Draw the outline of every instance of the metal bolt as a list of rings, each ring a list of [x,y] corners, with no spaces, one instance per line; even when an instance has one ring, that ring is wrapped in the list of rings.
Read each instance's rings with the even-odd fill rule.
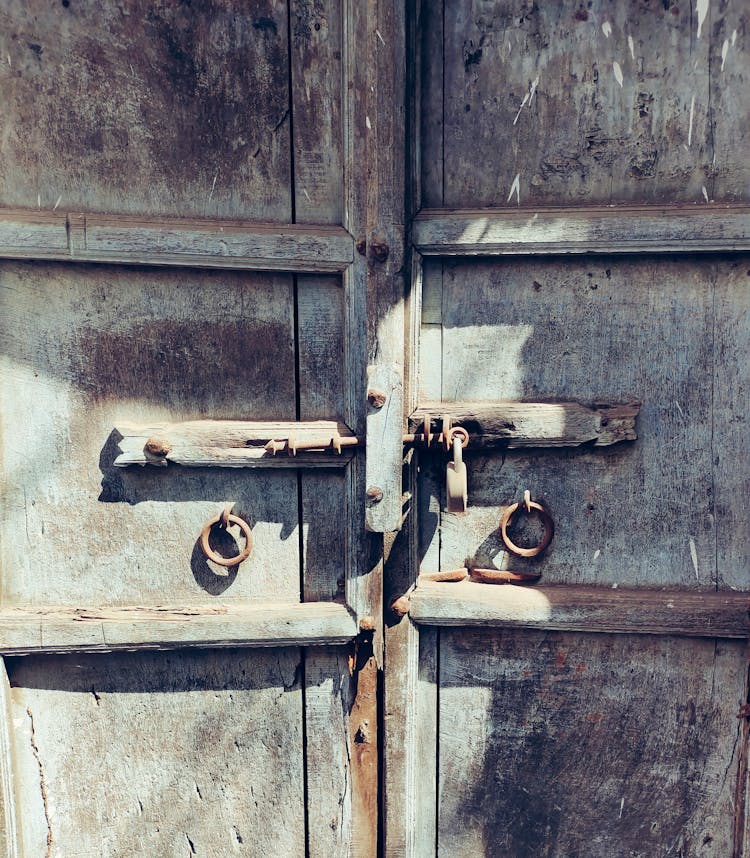
[[[366,632],[374,631],[376,627],[376,623],[374,617],[368,615],[361,618],[359,623],[359,627],[361,631]]]
[[[365,256],[367,247],[366,241],[363,237],[357,240],[355,247],[357,251],[360,255]]]
[[[390,608],[398,617],[402,617],[409,613],[410,601],[408,596],[404,595],[395,599],[391,603]]]
[[[388,244],[383,240],[375,240],[370,244],[370,248],[372,256],[376,261],[382,263],[386,261],[389,255],[390,250]]]
[[[382,408],[387,399],[387,394],[382,390],[375,388],[369,388],[367,392],[367,398],[370,405],[375,408]]]
[[[373,504],[379,503],[383,498],[384,494],[382,488],[377,486],[373,486],[368,488],[366,492],[366,496],[369,502]]]

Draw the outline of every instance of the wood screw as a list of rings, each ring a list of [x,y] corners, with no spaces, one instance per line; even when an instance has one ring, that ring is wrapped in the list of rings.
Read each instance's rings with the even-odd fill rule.
[[[150,437],[146,442],[144,446],[145,452],[150,455],[162,457],[167,456],[172,449],[171,443],[167,440],[155,437]]]
[[[368,488],[366,492],[366,496],[369,502],[373,504],[379,503],[383,498],[384,494],[382,488],[377,486],[373,486]]]

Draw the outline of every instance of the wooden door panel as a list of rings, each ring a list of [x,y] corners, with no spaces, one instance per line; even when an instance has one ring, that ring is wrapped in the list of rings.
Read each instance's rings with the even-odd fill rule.
[[[155,653],[27,658],[8,662],[17,787],[24,809],[19,825],[25,855],[85,856],[232,854],[262,856],[282,847],[287,855],[305,855],[303,764],[302,655],[298,648],[261,651]]]
[[[737,142],[748,134],[747,70],[740,53],[747,24],[747,10],[714,5],[699,7],[678,3],[639,2],[571,5],[472,0],[424,8],[423,27],[423,203],[432,206],[573,205],[624,202],[696,203],[745,199],[748,175],[746,160]]]
[[[425,270],[423,328],[435,339],[422,342],[421,390],[441,388],[440,400],[497,401],[624,401],[633,396],[642,401],[635,442],[597,449],[510,451],[505,455],[468,454],[470,507],[466,514],[441,513],[440,547],[442,568],[453,568],[469,557],[479,566],[505,561],[497,528],[503,507],[519,498],[526,486],[548,505],[557,524],[554,546],[542,561],[512,560],[519,570],[540,569],[548,582],[691,587],[747,586],[741,559],[748,550],[747,526],[737,518],[730,498],[742,497],[745,455],[731,427],[741,425],[745,408],[743,377],[747,363],[747,302],[739,275],[747,276],[741,259],[715,259],[698,264],[692,259],[606,257],[570,260],[451,261]],[[733,460],[733,476],[724,469],[718,479],[714,460]],[[713,491],[721,492],[725,514],[715,515]],[[740,563],[730,563],[725,552],[717,557],[717,539]],[[713,390],[722,399],[721,416],[713,414]],[[439,382],[433,381],[436,362],[441,366]]]
[[[641,637],[466,629],[439,631],[439,820],[437,853],[441,855],[487,855],[612,858],[669,854],[724,856],[732,854],[734,802],[741,727],[736,719],[736,703],[744,694],[744,678],[736,669],[744,654],[744,644],[662,638],[645,645]]]

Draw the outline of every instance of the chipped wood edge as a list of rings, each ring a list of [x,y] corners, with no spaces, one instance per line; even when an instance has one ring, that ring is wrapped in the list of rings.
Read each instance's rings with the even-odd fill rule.
[[[17,818],[15,795],[15,771],[12,735],[11,693],[8,675],[4,659],[2,659],[2,666],[0,680],[0,715],[2,719],[0,726],[0,778],[2,789],[3,813],[3,832],[5,840],[5,858],[22,858],[23,853],[20,845]]]
[[[607,446],[637,439],[636,420],[640,410],[640,402],[634,401],[627,403],[598,403],[588,406],[573,402],[526,403],[517,402],[469,403],[461,402],[423,403],[409,416],[410,431],[418,431],[425,418],[430,417],[438,421],[445,415],[450,416],[454,424],[462,426],[470,433],[470,445],[472,449],[495,448],[512,449],[528,447],[564,447],[584,445]],[[439,432],[440,426],[435,422],[434,429]]]
[[[162,649],[238,646],[259,647],[335,644],[346,643],[357,634],[357,623],[346,605],[326,602],[311,602],[285,605],[226,605],[219,607],[153,607],[70,609],[57,608],[21,609],[6,608],[0,611],[0,652],[4,655],[25,655],[35,653],[107,652],[115,650]]]
[[[522,210],[496,209],[474,210],[423,209],[414,220],[412,228],[414,245],[424,255],[467,256],[608,253],[680,253],[750,251],[750,206],[714,206],[699,207],[637,207],[543,208]]]
[[[183,219],[54,212],[31,212],[23,210],[0,209],[0,258],[208,268],[245,270],[284,271],[302,273],[339,273],[346,270],[354,257],[354,241],[346,230],[338,226],[255,223],[217,219]]]
[[[415,623],[439,626],[489,626],[535,628],[551,630],[607,633],[642,634],[738,639],[746,639],[750,633],[750,593],[730,593],[618,589],[590,586],[557,585],[541,586],[496,586],[466,581],[458,583],[433,582],[421,580],[411,597],[410,616]]]

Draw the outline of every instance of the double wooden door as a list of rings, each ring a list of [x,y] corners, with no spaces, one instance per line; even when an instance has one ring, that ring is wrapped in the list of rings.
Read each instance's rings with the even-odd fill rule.
[[[0,384],[1,458],[2,846],[7,856],[252,855],[746,856],[747,703],[748,476],[745,430],[748,343],[745,11],[673,4],[392,3],[347,1],[8,3],[0,46],[4,130],[0,144]],[[519,561],[499,541],[499,516],[528,489],[555,519],[555,539],[541,560]],[[446,512],[446,453],[402,444],[427,419],[437,432],[445,415],[468,429],[468,510]],[[216,566],[201,549],[200,531],[227,506],[252,529],[253,551],[238,567]],[[526,587],[479,583],[477,568],[542,574]],[[229,557],[244,546],[240,532],[213,527],[210,545]],[[470,579],[433,580],[461,568]]]

